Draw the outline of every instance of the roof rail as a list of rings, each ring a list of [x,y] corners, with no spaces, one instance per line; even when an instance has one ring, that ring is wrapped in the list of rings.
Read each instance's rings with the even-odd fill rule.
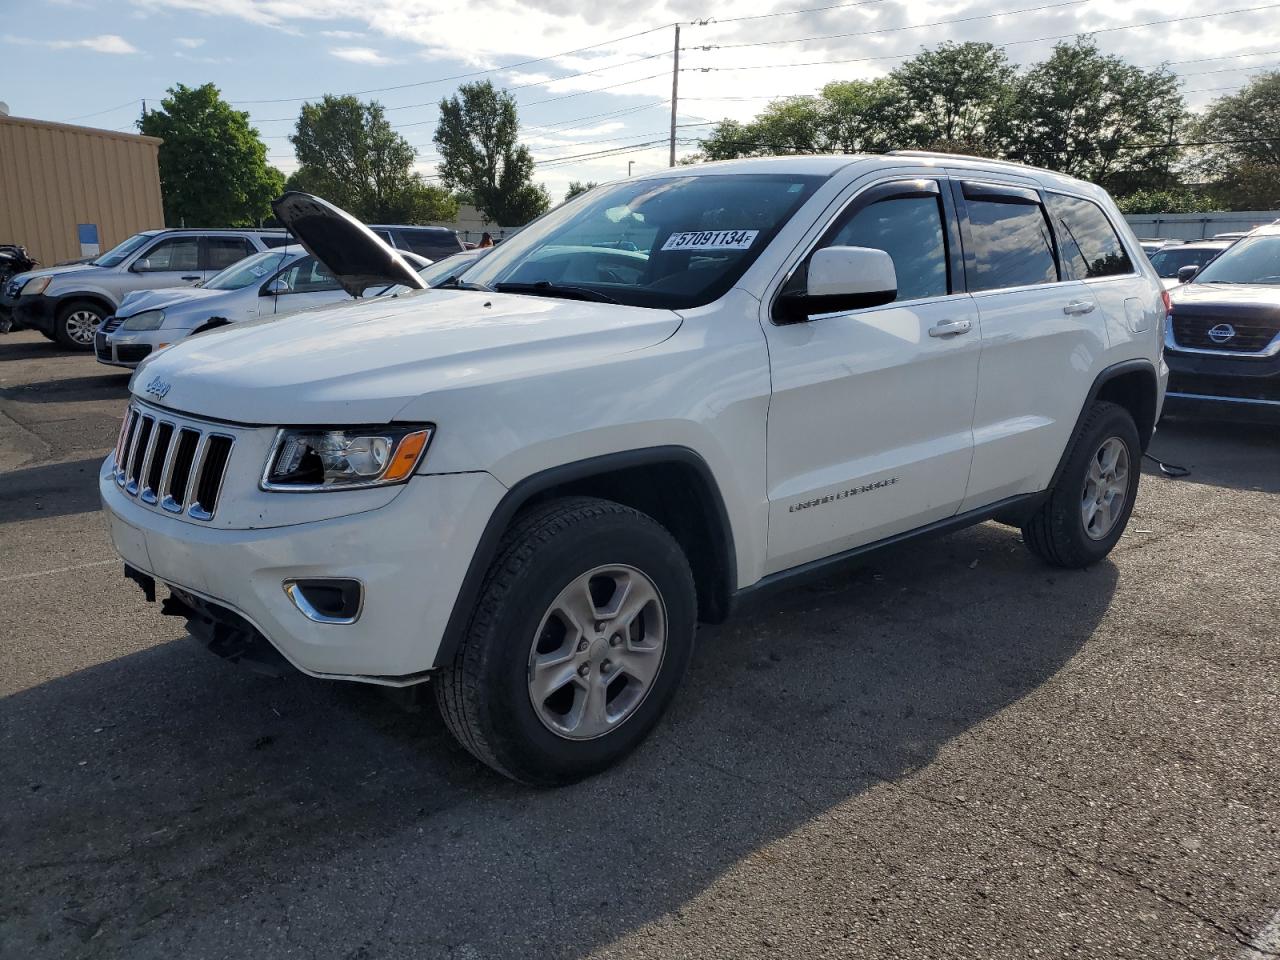
[[[970,161],[1014,167],[1019,169],[1035,171],[1073,179],[1067,174],[1045,168],[1008,160],[945,152],[921,150],[901,149],[888,151],[885,155],[930,158],[952,160]]]

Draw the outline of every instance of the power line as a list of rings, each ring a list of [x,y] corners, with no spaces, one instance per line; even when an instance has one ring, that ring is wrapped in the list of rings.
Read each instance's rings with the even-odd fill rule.
[[[142,102],[142,98],[135,98],[117,106],[94,112],[70,118],[62,122],[70,123],[75,121],[98,116],[113,112],[128,107],[132,107]]]
[[[829,10],[863,6],[886,2],[886,0],[854,0],[854,2],[845,2],[810,8],[724,18],[713,17],[685,22],[689,26],[713,26],[725,23],[729,23],[783,16],[790,16]]]
[[[1208,19],[1280,7],[1280,2],[1266,5],[1169,19],[1157,20],[1057,35],[1020,39],[992,45],[1001,49],[1013,46],[1042,42],[1088,37],[1100,33],[1115,32],[1188,21]],[[688,71],[713,72],[790,68],[808,66],[821,66],[891,60],[910,59],[914,54],[907,54],[831,59],[781,64],[755,64],[684,68]],[[929,23],[916,26],[936,26],[940,23]],[[1238,56],[1252,56],[1261,54],[1244,54]]]
[[[868,36],[991,19],[1002,16],[1021,14],[1084,4],[1092,0],[1058,0],[1058,2],[1031,7],[1002,11],[986,14],[947,19],[926,23],[879,28],[872,30],[835,34],[826,34],[800,38],[780,39],[727,44],[701,45],[685,49],[694,50],[733,49],[748,47],[769,46],[781,44],[811,42],[816,40],[839,39]]]

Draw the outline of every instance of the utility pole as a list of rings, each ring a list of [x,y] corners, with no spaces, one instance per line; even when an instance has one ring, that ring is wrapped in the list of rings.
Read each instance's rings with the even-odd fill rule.
[[[671,108],[669,160],[669,166],[673,168],[676,164],[676,136],[678,93],[678,86],[680,39],[680,24],[676,23],[675,30]]]
[[[146,102],[144,98],[141,102],[141,107],[140,128],[141,130],[141,124],[145,121],[146,111]]]

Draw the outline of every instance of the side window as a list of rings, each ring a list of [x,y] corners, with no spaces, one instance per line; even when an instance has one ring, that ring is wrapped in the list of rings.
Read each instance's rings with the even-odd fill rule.
[[[1011,188],[1007,195],[998,189],[974,188],[966,183],[965,191],[973,271],[968,287],[974,292],[1011,287],[1058,282],[1059,277],[1049,227],[1044,209],[1033,192]]]
[[[1119,236],[1101,208],[1091,201],[1049,192],[1048,202],[1065,268],[1074,279],[1083,279],[1133,273],[1133,265],[1120,240]]]
[[[220,271],[257,251],[247,239],[239,237],[208,237],[205,239],[207,264],[205,270]]]
[[[137,272],[192,271],[199,271],[199,239],[195,236],[170,238],[162,240],[156,244],[134,263],[132,269]]]
[[[272,249],[287,245],[291,242],[295,242],[291,236],[287,234],[266,234],[259,237],[266,248]]]
[[[888,253],[894,262],[898,285],[897,302],[944,295],[949,292],[946,247],[941,200],[937,194],[914,194],[902,196],[890,196],[854,210],[820,246],[857,246],[881,249]]]
[[[338,282],[323,265],[316,261],[314,257],[307,256],[294,263],[279,274],[278,279],[285,281],[287,293],[308,293],[332,291],[341,289]]]

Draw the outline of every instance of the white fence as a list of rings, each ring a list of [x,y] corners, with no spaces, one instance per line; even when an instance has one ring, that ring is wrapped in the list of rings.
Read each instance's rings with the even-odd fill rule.
[[[1280,211],[1243,211],[1193,214],[1163,214],[1129,215],[1125,218],[1138,237],[1143,238],[1204,239],[1219,233],[1247,231],[1259,226],[1280,220]]]

